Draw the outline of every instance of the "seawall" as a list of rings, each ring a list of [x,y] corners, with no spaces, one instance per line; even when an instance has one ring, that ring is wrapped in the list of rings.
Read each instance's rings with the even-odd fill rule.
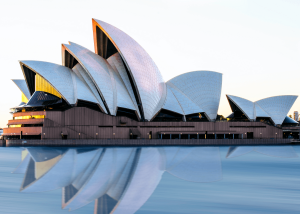
[[[49,146],[60,147],[66,146],[70,147],[87,146],[202,146],[235,145],[275,145],[290,144],[292,139],[221,139],[177,139],[173,140],[165,139],[154,139],[150,140],[142,139],[97,139],[90,139],[74,140],[70,139],[64,140],[59,139],[57,140],[6,140],[6,147],[10,147],[29,146]]]

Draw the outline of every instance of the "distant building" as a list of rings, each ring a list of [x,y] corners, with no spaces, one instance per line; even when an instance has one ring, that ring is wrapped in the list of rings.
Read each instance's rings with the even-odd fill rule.
[[[299,116],[298,111],[294,111],[294,120],[297,121],[299,120]]]

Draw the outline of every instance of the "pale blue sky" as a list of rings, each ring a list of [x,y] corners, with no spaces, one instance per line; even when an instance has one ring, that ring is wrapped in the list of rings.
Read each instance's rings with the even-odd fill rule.
[[[156,63],[166,81],[176,76],[190,71],[201,70],[210,70],[223,73],[223,82],[221,102],[218,113],[226,116],[231,112],[225,94],[235,95],[254,101],[271,96],[280,95],[300,95],[300,89],[298,85],[300,74],[300,1],[296,0],[162,0],[114,0],[104,1],[86,0],[82,1],[76,0],[16,0],[1,2],[0,25],[0,50],[1,76],[0,127],[5,127],[8,120],[13,117],[9,113],[9,108],[20,104],[21,94],[19,90],[10,79],[24,79],[17,60],[40,60],[61,64],[61,44],[70,41],[74,42],[93,50],[92,18],[96,18],[109,23],[119,28],[128,34],[144,47]],[[300,97],[290,111],[300,110]]]

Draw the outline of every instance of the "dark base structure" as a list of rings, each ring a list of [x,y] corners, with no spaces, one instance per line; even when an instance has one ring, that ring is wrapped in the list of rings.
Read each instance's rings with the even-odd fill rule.
[[[7,140],[6,145],[8,147],[18,147],[27,146],[25,147],[41,146],[63,147],[64,146],[69,147],[92,146],[215,146],[246,145],[277,145],[290,144],[292,140],[288,139],[276,139],[278,140],[270,139],[243,139],[245,140],[237,139],[227,139],[223,140],[213,139],[189,139],[167,140],[162,139],[144,140],[116,139],[112,140],[98,140],[87,139],[83,140]]]
[[[73,140],[72,142],[76,142],[75,140],[98,140],[102,139],[101,143],[95,143],[98,145],[114,145],[109,142],[121,142],[115,144],[122,145],[126,144],[131,145],[144,145],[143,140],[147,139],[147,145],[189,145],[188,141],[193,145],[212,145],[204,143],[205,140],[212,140],[213,144],[222,144],[227,141],[217,141],[221,139],[224,140],[230,139],[235,140],[226,142],[235,142],[238,138],[241,142],[236,144],[244,144],[245,140],[260,139],[270,140],[275,142],[287,138],[290,142],[291,138],[299,138],[299,127],[277,127],[261,122],[230,122],[226,121],[204,122],[199,121],[185,122],[141,122],[122,116],[112,116],[84,107],[74,107],[64,111],[47,111],[19,112],[13,114],[14,120],[10,120],[8,124],[9,128],[3,129],[3,135],[5,140],[44,140],[40,142],[59,142],[64,145],[65,140]],[[132,139],[142,139],[139,141],[129,141]],[[53,140],[63,140],[61,141],[51,141]],[[90,141],[94,143],[99,141]],[[226,145],[231,145],[231,143],[227,143]],[[110,143],[102,141],[105,140]]]

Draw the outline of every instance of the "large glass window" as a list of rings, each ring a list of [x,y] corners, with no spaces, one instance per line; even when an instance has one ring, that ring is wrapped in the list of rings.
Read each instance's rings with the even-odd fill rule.
[[[13,118],[14,120],[25,119],[44,119],[45,117],[45,115],[31,115],[27,116],[18,116]]]
[[[41,127],[44,125],[42,124],[18,124],[14,125],[8,125],[8,128],[12,128],[23,127]]]
[[[8,128],[12,128],[21,127],[23,126],[20,124],[16,125],[9,125]]]
[[[36,74],[35,79],[35,91],[43,91],[54,95],[60,98],[61,98],[61,96],[54,87],[49,84],[45,79],[40,76],[41,75]]]
[[[28,100],[26,96],[25,96],[23,92],[22,95],[21,102],[26,103],[28,102]]]

